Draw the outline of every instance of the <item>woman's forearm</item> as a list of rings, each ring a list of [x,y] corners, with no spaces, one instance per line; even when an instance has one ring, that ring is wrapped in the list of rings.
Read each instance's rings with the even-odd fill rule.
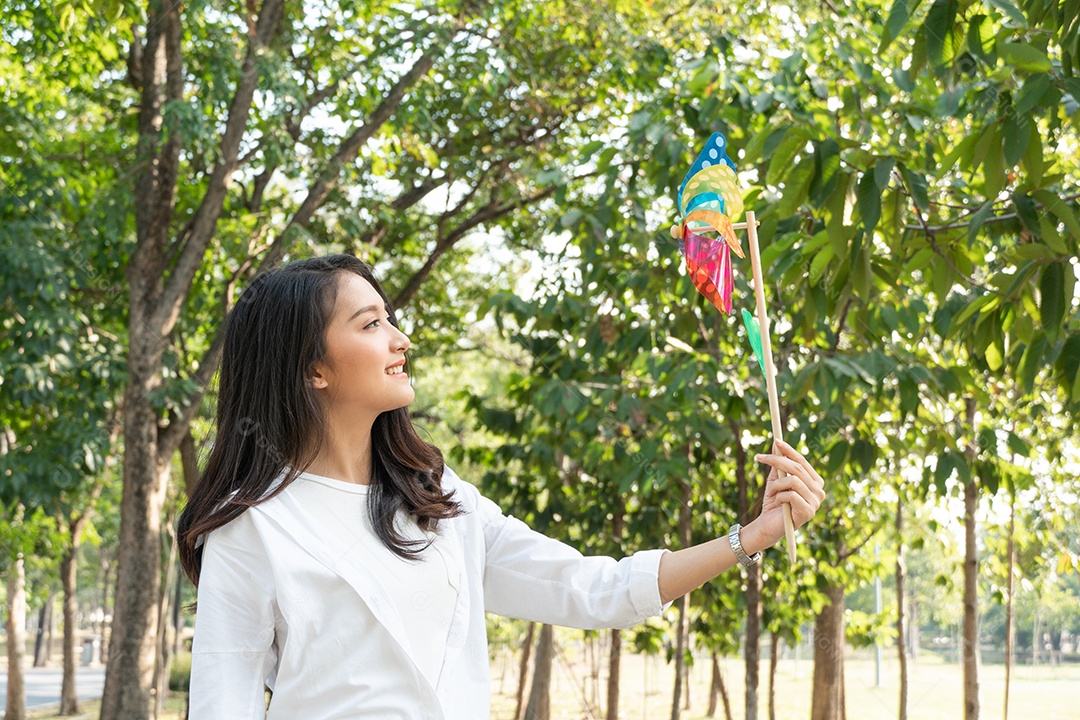
[[[660,560],[658,579],[659,589],[662,602],[666,604],[700,586],[736,565],[737,560],[732,550],[728,537],[725,535],[692,547],[667,553]],[[743,548],[749,556],[768,547],[757,535],[755,525],[751,523],[740,530],[740,538]]]

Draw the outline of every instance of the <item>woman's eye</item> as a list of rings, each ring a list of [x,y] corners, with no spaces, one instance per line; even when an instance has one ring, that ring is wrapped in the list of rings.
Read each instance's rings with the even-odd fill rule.
[[[372,322],[365,326],[365,329],[372,328],[376,326],[377,326],[380,321],[377,319],[372,321]]]

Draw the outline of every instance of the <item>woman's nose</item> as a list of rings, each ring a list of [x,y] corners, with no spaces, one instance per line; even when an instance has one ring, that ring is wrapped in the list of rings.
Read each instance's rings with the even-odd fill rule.
[[[402,352],[408,351],[411,346],[411,343],[407,335],[397,329],[397,336],[395,339],[395,347]]]

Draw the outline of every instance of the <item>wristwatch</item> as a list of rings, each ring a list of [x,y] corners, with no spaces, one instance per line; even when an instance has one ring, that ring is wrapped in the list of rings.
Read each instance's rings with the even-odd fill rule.
[[[748,556],[742,546],[740,535],[741,526],[738,522],[730,527],[728,535],[729,540],[732,551],[740,564],[747,568],[751,567],[760,561],[763,553],[759,551],[752,556]]]

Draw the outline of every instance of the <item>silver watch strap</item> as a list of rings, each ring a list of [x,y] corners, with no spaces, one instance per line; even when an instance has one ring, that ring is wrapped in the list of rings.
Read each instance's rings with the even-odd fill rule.
[[[729,541],[732,551],[741,565],[748,568],[760,561],[763,554],[759,551],[752,556],[748,556],[742,546],[740,535],[741,526],[738,522],[730,527],[728,535]]]

